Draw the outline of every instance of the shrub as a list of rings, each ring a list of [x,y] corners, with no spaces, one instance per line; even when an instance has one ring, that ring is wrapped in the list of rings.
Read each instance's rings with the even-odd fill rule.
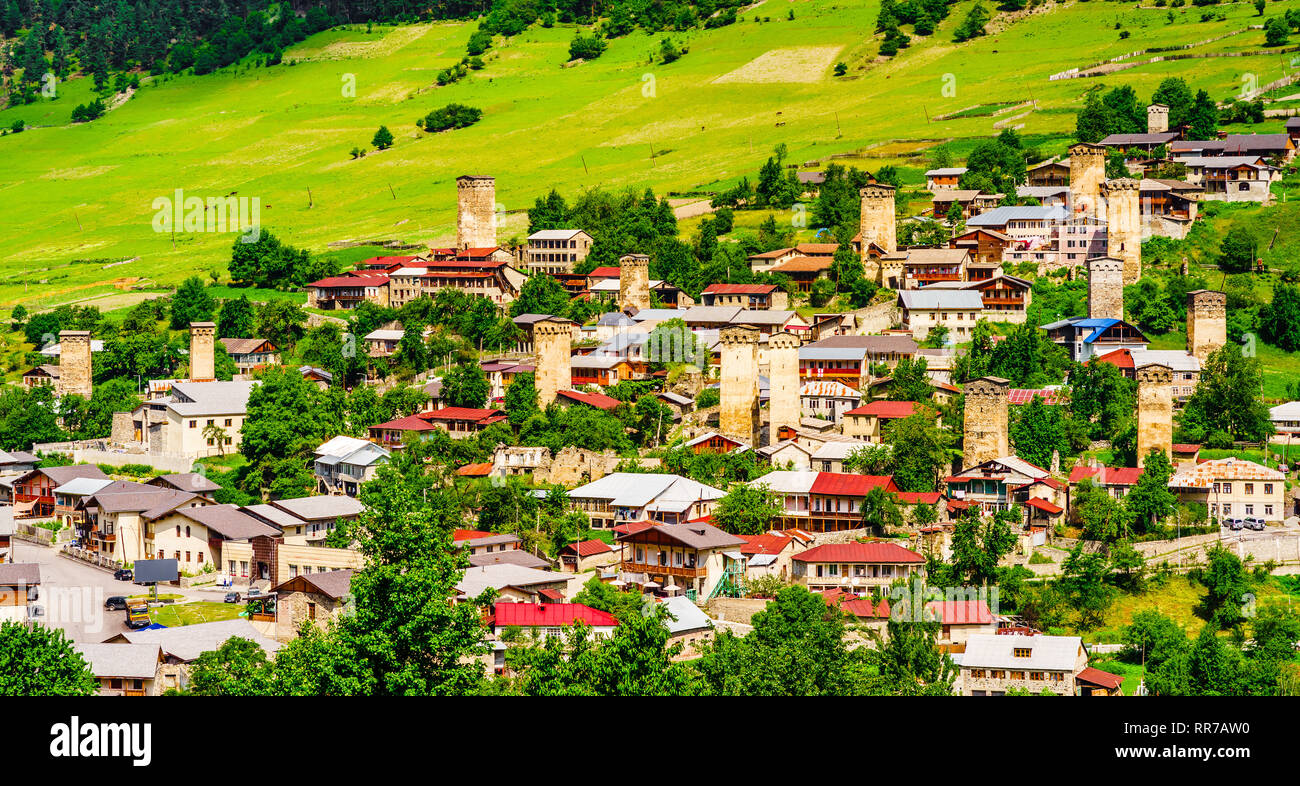
[[[477,108],[461,104],[453,103],[432,111],[417,123],[419,127],[431,133],[454,129],[467,127],[477,122],[482,117],[482,110]]]

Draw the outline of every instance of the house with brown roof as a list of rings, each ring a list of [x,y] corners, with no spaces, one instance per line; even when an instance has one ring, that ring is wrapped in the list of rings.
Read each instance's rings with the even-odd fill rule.
[[[1286,474],[1257,463],[1234,457],[1207,460],[1190,466],[1181,466],[1168,483],[1169,489],[1177,495],[1182,504],[1198,503],[1207,506],[1212,521],[1221,521],[1227,518],[1253,517],[1262,519],[1267,523],[1279,523],[1286,517],[1285,500]]]
[[[334,619],[343,614],[351,595],[351,580],[355,570],[345,569],[309,574],[299,574],[273,587],[271,591],[276,594],[275,611],[275,638],[280,641],[288,641],[298,636],[304,622],[312,624],[323,629]]]
[[[445,407],[441,409],[423,412],[374,425],[369,428],[370,439],[377,444],[392,449],[402,448],[404,439],[410,434],[421,435],[436,429],[445,430],[452,438],[461,438],[475,435],[489,425],[506,420],[504,410],[455,407]]]
[[[770,268],[769,273],[787,275],[794,283],[799,293],[811,293],[812,285],[817,279],[826,278],[833,262],[833,256],[813,256],[799,255],[786,260]]]
[[[908,289],[915,289],[931,285],[937,282],[962,282],[966,280],[966,269],[971,257],[970,250],[952,246],[951,248],[918,248],[908,249],[904,267],[903,288]]]
[[[59,467],[49,467],[33,469],[25,472],[13,480],[13,499],[14,515],[18,518],[43,518],[55,515],[56,498],[55,489],[76,478],[108,479],[107,475],[96,465],[85,464]]]
[[[975,227],[955,236],[949,240],[950,247],[967,250],[971,255],[968,264],[978,264],[981,270],[991,272],[1001,266],[1004,251],[1013,244],[1013,239],[1009,235],[991,228]],[[975,270],[969,272],[970,279],[976,279]]]
[[[0,564],[0,622],[28,623],[29,619],[29,602],[38,600],[40,596],[41,573],[40,564],[4,562]]]
[[[792,557],[794,581],[815,592],[837,589],[855,592],[886,589],[897,579],[909,580],[914,576],[924,576],[925,557],[895,543],[883,541],[824,544],[808,549]]]
[[[389,305],[389,276],[385,273],[371,273],[356,272],[349,274],[329,277],[312,282],[305,286],[308,294],[307,307],[327,310],[351,310],[362,302],[370,302],[376,305],[385,307]]]
[[[770,575],[788,580],[793,570],[791,561],[794,556],[807,550],[813,544],[813,535],[797,528],[784,531],[774,530],[760,535],[737,535],[747,542],[739,550],[746,560],[746,574],[749,579]]]
[[[268,340],[261,338],[221,338],[219,340],[233,360],[238,373],[246,374],[265,367],[280,364],[280,356],[276,347]]]
[[[159,673],[165,659],[159,644],[138,643],[77,643],[72,646],[88,664],[99,685],[98,696],[159,696]]]
[[[56,386],[60,376],[59,366],[47,364],[34,367],[23,374],[22,379],[22,385],[28,389],[40,386]]]
[[[643,574],[649,578],[650,589],[667,590],[672,587],[682,590],[688,598],[705,600],[734,567],[743,572],[743,559],[737,548],[746,544],[744,540],[704,522],[689,521],[675,524],[652,523],[647,527],[619,534],[616,541],[620,549],[620,571],[630,574]]]

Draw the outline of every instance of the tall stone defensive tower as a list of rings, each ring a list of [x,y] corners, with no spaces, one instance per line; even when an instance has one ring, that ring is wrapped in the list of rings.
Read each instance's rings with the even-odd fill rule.
[[[215,359],[214,355],[215,327],[214,322],[190,322],[190,350],[189,359],[190,373],[189,377],[190,381],[210,381],[215,380]]]
[[[477,248],[490,248],[496,246],[495,181],[494,177],[464,175],[457,178],[458,204],[456,249]]]
[[[1105,179],[1105,147],[1086,143],[1078,143],[1069,148],[1071,208],[1076,215],[1100,216],[1099,209],[1101,184]]]
[[[1169,107],[1163,104],[1153,103],[1147,107],[1147,133],[1153,134],[1167,132],[1169,124]]]
[[[1158,364],[1148,364],[1137,369],[1135,373],[1138,387],[1137,396],[1137,466],[1142,467],[1149,451],[1153,449],[1162,450],[1172,461],[1172,417],[1173,413],[1172,372],[1170,367]]]
[[[1107,236],[1107,255],[1124,261],[1123,275],[1123,285],[1135,283],[1141,276],[1141,243],[1140,180],[1128,178],[1106,180],[1101,188],[1106,204]]]
[[[1124,264],[1122,260],[1109,257],[1095,257],[1087,261],[1089,282],[1088,295],[1088,317],[1095,319],[1124,319],[1123,297],[1123,280]]]
[[[1009,380],[993,377],[983,377],[965,384],[964,425],[962,459],[963,468],[969,468],[1010,454],[1008,431]]]
[[[1196,356],[1203,365],[1210,355],[1226,344],[1226,293],[1208,290],[1197,290],[1187,294],[1187,352]]]
[[[628,254],[619,259],[620,272],[619,299],[618,304],[621,311],[633,308],[640,310],[650,308],[651,304],[649,285],[649,256],[642,254]]]
[[[722,329],[720,336],[721,344],[721,374],[719,430],[724,436],[741,441],[751,446],[757,446],[759,418],[758,387],[758,347],[760,332],[758,328],[747,326],[731,326]]]
[[[572,388],[571,353],[572,324],[569,320],[554,318],[535,323],[533,327],[534,344],[537,356],[535,383],[538,396],[538,406],[543,409],[555,400],[559,390]]]
[[[60,343],[59,377],[55,392],[60,396],[75,394],[89,400],[93,394],[91,336],[90,331],[61,331],[59,335]]]
[[[872,184],[860,189],[860,228],[863,260],[867,260],[869,247],[873,242],[887,253],[892,253],[897,249],[896,232],[895,187],[885,184]]]
[[[783,426],[798,426],[801,418],[801,406],[798,352],[801,340],[787,331],[771,335],[768,340],[768,354],[770,387],[769,400],[769,445],[779,441],[779,429]]]

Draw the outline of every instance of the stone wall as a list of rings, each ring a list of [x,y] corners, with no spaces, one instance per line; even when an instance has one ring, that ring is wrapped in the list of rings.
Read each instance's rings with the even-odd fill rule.
[[[758,344],[760,333],[758,329],[746,326],[732,326],[721,330],[721,370],[719,432],[724,436],[741,441],[757,448],[758,408]]]
[[[92,366],[91,335],[89,331],[61,331],[59,335],[60,341],[60,356],[59,360],[60,376],[56,383],[56,391],[59,396],[75,394],[89,400],[92,395]]]
[[[1136,282],[1141,277],[1141,220],[1139,196],[1140,181],[1129,178],[1107,180],[1102,187],[1106,200],[1107,234],[1108,256],[1123,260],[1123,284],[1128,285]]]
[[[1226,293],[1208,290],[1197,290],[1187,294],[1187,351],[1196,356],[1201,363],[1205,364],[1211,354],[1226,344]]]
[[[1089,282],[1088,297],[1088,317],[1095,319],[1124,319],[1123,289],[1125,269],[1123,260],[1107,257],[1099,257],[1087,261]]]
[[[495,181],[493,177],[467,175],[457,178],[458,213],[457,218],[457,249],[496,247]]]
[[[801,416],[801,404],[798,351],[801,340],[792,334],[783,332],[769,337],[768,348],[770,389],[769,406],[769,431],[768,444],[779,442],[778,431],[781,426],[799,427]]]
[[[620,278],[618,306],[622,310],[634,309],[643,310],[651,307],[651,300],[649,288],[649,256],[642,254],[628,254],[619,259]]]
[[[1001,378],[985,377],[968,383],[965,387],[965,401],[962,467],[968,468],[1009,454],[1008,419],[1009,381]]]
[[[1173,414],[1172,371],[1168,366],[1152,364],[1136,369],[1137,386],[1137,462],[1139,467],[1143,466],[1147,454],[1151,449],[1162,450],[1172,461],[1172,418]]]
[[[1069,157],[1072,209],[1076,214],[1081,213],[1085,215],[1098,216],[1100,207],[1101,185],[1105,179],[1105,149],[1095,145],[1081,143],[1069,147]]]

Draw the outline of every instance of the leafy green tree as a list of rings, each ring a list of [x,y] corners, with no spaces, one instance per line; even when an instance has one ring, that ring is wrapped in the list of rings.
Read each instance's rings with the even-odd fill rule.
[[[444,376],[442,395],[448,406],[475,408],[482,408],[486,405],[490,387],[483,369],[476,363],[469,362],[456,365]]]
[[[33,443],[52,442],[60,441],[63,437],[55,410],[55,401],[52,388],[48,386],[37,386],[29,389],[6,385],[0,392],[0,449],[11,451],[29,451]]]
[[[1218,128],[1219,111],[1217,105],[1205,90],[1198,90],[1193,101],[1188,117],[1189,129],[1189,138],[1198,140],[1215,139]]]
[[[1020,520],[1022,514],[1018,505],[1007,511],[1000,511],[998,515],[986,518],[981,516],[978,506],[972,506],[966,510],[954,525],[951,563],[959,578],[971,584],[983,585],[996,580],[998,562],[1015,548],[1016,538],[1010,522]]]
[[[924,492],[933,491],[951,463],[951,452],[952,438],[947,432],[937,427],[933,410],[924,409],[908,417],[895,420],[885,428],[884,442],[892,448],[892,463],[894,480],[900,490],[908,492]]]
[[[1247,601],[1246,596],[1250,588],[1249,580],[1242,562],[1235,554],[1218,544],[1207,549],[1207,566],[1199,573],[1199,581],[1208,589],[1200,610],[1205,617],[1221,629],[1236,625],[1244,620],[1243,608]]]
[[[1114,598],[1114,589],[1107,584],[1110,574],[1110,562],[1105,554],[1095,551],[1086,551],[1081,541],[1070,552],[1062,564],[1061,588],[1067,593],[1073,608],[1080,614],[1080,624],[1090,629],[1100,626]]]
[[[236,299],[223,301],[217,318],[217,336],[224,338],[248,338],[253,336],[256,319],[256,312],[251,302],[245,294]]]
[[[988,11],[979,3],[975,3],[968,12],[954,32],[954,42],[960,43],[986,34],[985,27],[990,17]]]
[[[504,407],[511,424],[517,428],[521,427],[531,418],[540,414],[537,391],[535,385],[535,375],[530,372],[516,375],[507,390],[504,399]]]
[[[567,312],[570,296],[557,279],[548,275],[533,275],[521,287],[519,297],[510,304],[510,316],[515,317],[525,314],[563,315]]]
[[[1168,489],[1168,483],[1173,474],[1171,462],[1163,450],[1152,449],[1144,459],[1142,476],[1124,500],[1125,508],[1134,527],[1139,533],[1157,531],[1161,524],[1176,511],[1177,497]]]
[[[304,332],[303,327],[307,320],[307,314],[293,302],[281,299],[272,299],[259,306],[255,328],[259,337],[265,338],[282,351],[291,351]]]
[[[774,521],[783,513],[781,498],[766,485],[760,483],[755,485],[738,485],[731,489],[719,502],[712,515],[714,524],[725,531],[735,534],[748,535],[758,535],[770,530]]]
[[[871,695],[951,695],[957,671],[950,658],[939,649],[937,642],[942,626],[939,621],[901,620],[891,616],[883,632],[875,630],[869,631],[875,645],[868,657],[876,669],[876,679],[872,681]]]
[[[31,625],[6,620],[0,623],[0,696],[90,696],[97,692],[99,684],[85,659],[73,648],[73,643],[62,630],[39,624]]]
[[[1034,396],[1028,404],[1017,408],[1014,421],[1010,429],[1010,436],[1017,456],[1040,467],[1051,467],[1054,452],[1067,453],[1069,448],[1060,407],[1045,405],[1040,397]]]
[[[392,146],[394,141],[393,134],[388,130],[386,126],[381,125],[372,138],[371,144],[378,150],[384,150]]]
[[[1205,362],[1196,388],[1184,408],[1179,421],[1179,432],[1186,441],[1202,443],[1218,431],[1229,434],[1235,439],[1258,442],[1267,438],[1274,430],[1267,407],[1262,400],[1262,373],[1259,358],[1243,356],[1240,347],[1228,344],[1215,351]]]
[[[1220,246],[1219,265],[1221,269],[1231,272],[1248,272],[1254,268],[1258,244],[1252,233],[1246,228],[1238,226],[1230,229],[1226,234]]]
[[[1300,288],[1294,284],[1280,283],[1275,284],[1271,302],[1260,311],[1260,329],[1264,340],[1288,352],[1300,351]]]
[[[904,524],[904,517],[900,508],[892,493],[887,491],[881,486],[875,486],[869,490],[864,497],[860,507],[862,526],[882,534],[891,529],[901,528]]]
[[[170,323],[172,329],[187,329],[192,322],[200,322],[211,321],[216,311],[216,302],[208,292],[202,279],[196,276],[192,276],[184,281],[178,288],[172,299]]]
[[[206,696],[258,696],[273,695],[273,665],[260,645],[249,639],[241,637],[230,637],[219,648],[201,654],[191,664],[189,685],[185,692],[193,695]]]
[[[1085,479],[1079,486],[1076,496],[1074,508],[1083,527],[1085,538],[1110,543],[1125,536],[1128,523],[1128,515],[1121,503],[1117,500],[1103,487],[1095,485],[1091,479]]]

